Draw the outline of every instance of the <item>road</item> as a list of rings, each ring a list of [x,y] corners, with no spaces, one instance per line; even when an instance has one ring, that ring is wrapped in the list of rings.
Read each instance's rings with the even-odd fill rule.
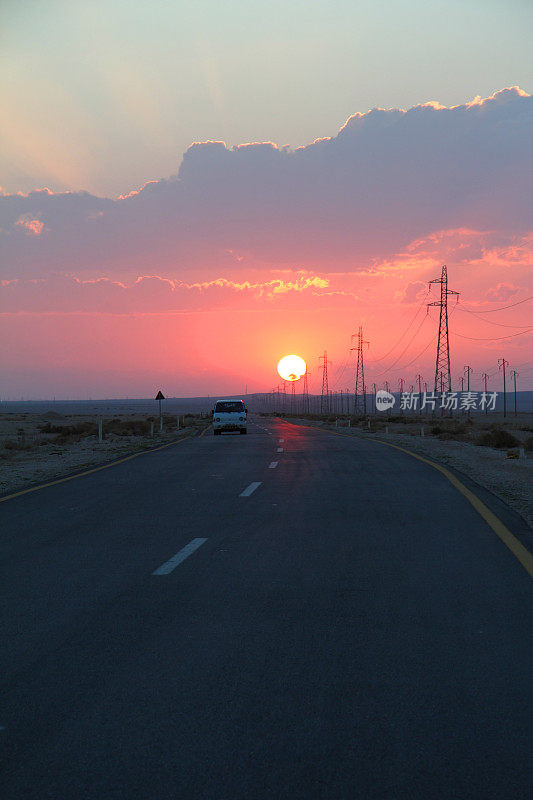
[[[109,468],[0,503],[3,614],[1,660],[0,742],[2,750],[0,796],[5,800],[66,800],[120,798],[251,800],[258,798],[322,798],[341,800],[440,798],[518,800],[531,797],[531,592],[532,578],[467,500],[437,470],[401,452],[370,441],[256,417],[247,436],[197,437]]]

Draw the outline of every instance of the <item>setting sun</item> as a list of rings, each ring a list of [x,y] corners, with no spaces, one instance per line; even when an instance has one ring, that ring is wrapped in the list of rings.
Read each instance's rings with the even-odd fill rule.
[[[306,363],[302,358],[296,355],[287,355],[280,360],[277,366],[278,373],[284,380],[295,381],[302,377],[306,371]]]

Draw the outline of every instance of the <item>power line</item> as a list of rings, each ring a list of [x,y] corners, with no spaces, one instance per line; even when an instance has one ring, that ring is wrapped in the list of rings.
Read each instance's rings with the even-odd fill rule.
[[[477,312],[481,314],[492,313],[499,311],[516,306],[529,301],[529,300],[533,299],[533,295],[528,297],[515,303],[495,309],[491,309],[486,311]],[[468,310],[467,308],[462,310]],[[475,312],[470,312],[473,313]]]
[[[508,325],[483,319],[480,315],[465,308],[459,307],[458,306],[458,310],[472,315],[479,319],[488,324],[495,325],[500,327],[513,328],[525,328],[530,327],[525,325]]]
[[[425,304],[425,300],[430,292],[430,290],[428,289],[417,310],[415,314],[402,334],[389,351],[379,358],[372,359],[371,364],[377,363],[385,359],[400,343],[408,332],[418,316],[420,312]]]
[[[527,330],[501,337],[471,337],[460,334],[456,332],[452,331],[453,335],[458,336],[461,338],[478,341],[497,341],[515,337],[526,334],[533,330],[533,326]]]
[[[392,364],[380,373],[376,374],[375,377],[379,377],[389,371],[392,371],[392,369],[398,362],[409,348],[416,337],[420,331],[427,319],[427,316],[424,316],[415,332],[407,344],[404,349]]]

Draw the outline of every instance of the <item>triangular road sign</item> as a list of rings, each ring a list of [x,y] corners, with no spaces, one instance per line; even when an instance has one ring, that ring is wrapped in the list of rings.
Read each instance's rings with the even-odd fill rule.
[[[159,391],[155,399],[158,400],[160,400],[165,399],[165,398],[161,391]]]

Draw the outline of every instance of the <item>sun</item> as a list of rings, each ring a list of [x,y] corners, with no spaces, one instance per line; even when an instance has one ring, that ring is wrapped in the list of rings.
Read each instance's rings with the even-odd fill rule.
[[[277,366],[278,373],[284,380],[295,381],[302,377],[306,371],[306,363],[302,358],[296,355],[287,355],[280,360]]]

